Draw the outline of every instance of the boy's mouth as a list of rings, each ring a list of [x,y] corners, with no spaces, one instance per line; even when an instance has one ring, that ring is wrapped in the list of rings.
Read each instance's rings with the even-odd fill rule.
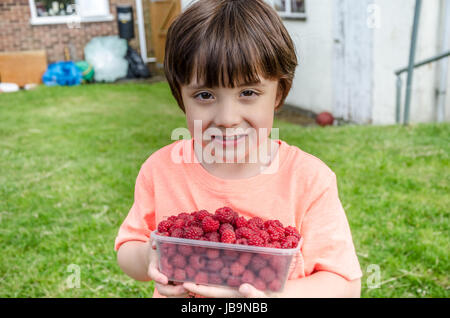
[[[218,136],[212,135],[211,137],[212,141],[218,142],[225,145],[229,145],[237,143],[242,140],[243,140],[246,135],[247,134],[244,134],[240,135],[222,136]]]

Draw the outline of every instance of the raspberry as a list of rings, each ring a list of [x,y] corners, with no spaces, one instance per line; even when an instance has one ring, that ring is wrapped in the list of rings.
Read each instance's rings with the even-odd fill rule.
[[[161,269],[161,273],[165,275],[165,276],[169,278],[173,276],[174,271],[173,267],[164,267]]]
[[[275,279],[276,277],[276,273],[269,267],[263,267],[259,272],[259,277],[263,279],[264,281],[268,283]]]
[[[230,271],[232,275],[237,276],[241,275],[245,270],[245,266],[244,266],[239,262],[234,262],[230,267]]]
[[[279,228],[284,228],[283,224],[278,220],[273,220],[273,224],[276,226],[281,227]]]
[[[201,210],[197,211],[195,215],[195,219],[200,222],[202,221],[204,217],[209,216],[213,216],[206,210]]]
[[[239,277],[234,276],[230,276],[227,281],[227,285],[231,287],[236,287],[240,285],[241,285],[241,278]]]
[[[208,273],[204,272],[199,272],[195,275],[194,280],[196,284],[207,284],[208,282]]]
[[[286,259],[277,256],[273,256],[269,261],[269,262],[271,266],[274,270],[275,272],[280,273],[284,271],[286,264]]]
[[[222,232],[228,229],[229,230],[230,230],[234,231],[234,227],[229,223],[224,223],[220,225],[219,233],[222,234]]]
[[[245,238],[241,238],[236,240],[236,244],[247,245],[248,245],[248,240]]]
[[[185,212],[181,212],[183,213],[178,214],[178,218],[184,219],[190,216],[191,215]]]
[[[256,234],[253,235],[249,237],[251,238],[248,238],[248,245],[258,246],[263,247],[265,243],[263,238],[262,238]]]
[[[246,283],[253,284],[255,279],[255,276],[253,272],[249,270],[245,270],[242,275],[242,283]]]
[[[224,264],[222,260],[218,259],[212,259],[214,260],[209,260],[207,264],[207,269],[211,271],[216,272],[223,268]]]
[[[175,280],[179,280],[182,281],[186,279],[186,272],[185,270],[180,268],[176,268],[174,272],[173,277]]]
[[[264,223],[264,222],[261,218],[257,217],[252,217],[248,222],[248,223],[247,227],[255,231],[257,231],[263,227]]]
[[[274,245],[272,246],[276,248],[281,248],[281,243],[279,241],[275,241],[270,244]]]
[[[203,232],[202,228],[196,226],[192,226],[185,229],[184,238],[189,239],[198,240],[203,236]]]
[[[232,223],[235,217],[235,213],[231,208],[227,207],[223,207],[216,210],[215,213],[216,218],[222,223]]]
[[[267,265],[267,261],[261,257],[256,255],[252,258],[250,265],[252,269],[253,268],[256,271],[258,271],[265,267]]]
[[[230,275],[230,269],[227,267],[223,267],[220,271],[220,276],[223,278],[221,279],[227,280]]]
[[[244,238],[248,239],[249,238],[253,235],[254,235],[254,231],[250,229],[247,227],[241,227],[236,230],[236,237],[239,238]]]
[[[211,249],[211,248],[207,250],[206,253],[207,258],[211,259],[215,259],[219,257],[220,253],[221,252],[217,249]]]
[[[224,250],[223,253],[224,259],[231,261],[239,257],[239,252],[232,250]]]
[[[173,222],[168,220],[163,220],[165,221],[161,221],[158,225],[158,231],[159,233],[168,232],[170,228],[173,224]]]
[[[167,220],[172,222],[172,223],[176,221],[177,217],[178,216],[171,215],[173,216],[170,216]]]
[[[176,254],[176,245],[167,243],[165,243],[161,245],[162,254],[166,256],[172,256]]]
[[[214,219],[210,216],[205,216],[201,222],[202,222],[202,228],[205,233],[211,232],[215,232],[219,229],[220,223],[220,222]]]
[[[252,254],[250,253],[242,252],[239,257],[239,261],[243,266],[247,266],[250,262],[252,258]]]
[[[259,235],[264,241],[264,243],[268,243],[269,242],[271,238],[270,239],[270,234],[266,231],[261,229],[257,232]]]
[[[173,223],[173,227],[176,228],[183,228],[185,225],[185,219],[181,218],[177,218]]]
[[[281,247],[286,249],[293,248],[297,247],[298,243],[298,238],[295,236],[291,235],[287,237],[283,239],[282,239],[281,243]]]
[[[266,285],[264,281],[260,278],[259,277],[255,279],[253,285],[256,289],[263,291],[266,290]]]
[[[227,229],[228,230],[224,230],[221,235],[220,241],[224,243],[231,243],[231,244],[236,242],[236,237],[234,231]]]
[[[184,268],[186,265],[186,261],[185,257],[179,254],[172,256],[171,262],[175,267],[180,268]]]
[[[220,242],[220,234],[216,232],[205,233],[205,238],[209,240],[208,241],[216,242]]]
[[[223,284],[223,281],[220,274],[218,273],[210,273],[208,279],[209,279],[208,282],[212,284],[216,284],[219,285]]]
[[[207,247],[197,246],[195,246],[194,249],[195,253],[202,255],[205,254],[208,249]],[[209,240],[205,237],[202,237],[198,240],[203,241],[207,241]]]
[[[280,227],[272,225],[270,225],[267,229],[267,231],[269,234],[272,241],[277,241],[282,239],[283,237],[284,239],[284,229]]]
[[[297,237],[300,241],[300,235],[297,229],[296,228],[292,226],[289,226],[285,228],[285,235],[286,237],[291,236],[291,235]]]
[[[171,237],[174,237],[183,238],[184,234],[184,230],[181,228],[177,228],[171,227],[171,231],[170,233]]]
[[[282,285],[280,281],[281,280],[275,279],[269,284],[268,289],[274,291],[279,291],[281,289]]]
[[[236,228],[246,227],[248,222],[245,218],[246,217],[241,216],[236,219],[235,224]]]
[[[193,226],[197,226],[201,227],[201,223],[195,220],[195,217],[191,215],[189,215],[189,216],[185,218],[185,226],[188,227]]]
[[[161,265],[161,270],[173,270],[173,266],[169,260],[169,258],[167,257],[161,257],[160,261]]]
[[[188,245],[179,245],[178,248],[179,253],[183,255],[188,256],[192,254],[193,252],[193,247]]]
[[[187,277],[191,279],[192,278],[196,275],[197,271],[198,270],[195,270],[192,266],[188,265],[187,267],[186,265],[186,273]]]
[[[264,222],[263,227],[265,229],[266,229],[270,226],[281,227],[279,228],[284,228],[281,222],[277,220],[268,220]]]
[[[199,255],[191,255],[189,258],[189,264],[195,269],[200,269],[204,268],[206,262],[204,258],[203,258]]]

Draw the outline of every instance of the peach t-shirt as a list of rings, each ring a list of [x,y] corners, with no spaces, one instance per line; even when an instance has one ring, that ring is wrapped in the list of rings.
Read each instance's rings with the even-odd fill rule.
[[[257,216],[263,219],[279,219],[284,226],[295,226],[303,238],[303,242],[299,252],[293,259],[288,278],[295,279],[310,275],[317,271],[328,271],[339,275],[348,280],[360,278],[362,274],[353,243],[348,221],[338,195],[336,175],[329,167],[318,158],[280,140],[274,140],[280,145],[275,158],[264,173],[245,179],[221,179],[211,174],[198,162],[193,150],[193,138],[186,140],[178,140],[154,152],[142,165],[136,180],[134,202],[115,239],[115,251],[126,241],[147,241],[159,222],[172,215],[206,209],[213,214],[217,208],[228,206],[247,218]],[[154,297],[162,297],[155,288]]]

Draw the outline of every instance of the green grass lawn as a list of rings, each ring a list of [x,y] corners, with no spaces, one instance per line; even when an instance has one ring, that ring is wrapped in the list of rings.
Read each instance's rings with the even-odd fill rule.
[[[36,90],[0,95],[0,241],[2,245],[0,260],[0,297],[151,297],[154,284],[135,281],[127,277],[118,267],[113,246],[118,229],[133,203],[134,183],[140,167],[152,152],[172,142],[170,136],[173,128],[186,126],[184,115],[178,108],[166,83],[149,84],[102,84],[67,88],[61,87],[40,87]],[[340,197],[348,218],[363,273],[362,297],[449,297],[449,241],[450,172],[449,168],[450,138],[450,124],[422,124],[408,126],[376,126],[303,127],[276,120],[274,126],[280,128],[280,138],[318,157],[337,174]],[[80,269],[80,288],[69,288],[74,268]],[[370,288],[377,274],[371,270],[379,266],[380,287]]]

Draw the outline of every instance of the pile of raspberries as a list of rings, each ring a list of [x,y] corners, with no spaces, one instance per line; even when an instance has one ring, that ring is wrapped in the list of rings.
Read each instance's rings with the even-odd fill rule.
[[[200,247],[163,242],[160,242],[160,262],[161,272],[166,275],[169,279],[177,281],[193,281],[198,284],[205,284],[226,285],[232,287],[237,287],[243,283],[250,283],[260,290],[280,291],[288,270],[291,255],[275,255],[205,247]],[[292,226],[284,227],[279,220],[270,220],[264,221],[258,217],[253,217],[248,220],[228,207],[223,207],[216,210],[214,214],[204,210],[172,216],[158,224],[158,235],[198,240],[265,247],[288,249],[297,247],[300,239],[300,233]]]

